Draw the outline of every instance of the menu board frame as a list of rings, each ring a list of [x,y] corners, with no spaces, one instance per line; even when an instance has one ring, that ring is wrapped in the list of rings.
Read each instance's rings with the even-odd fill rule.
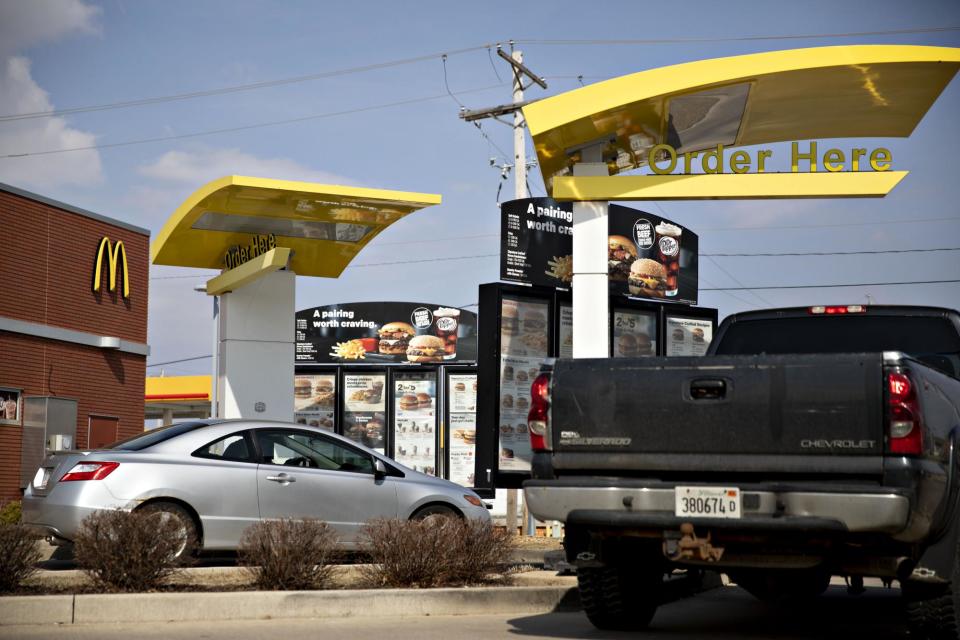
[[[547,287],[527,286],[498,283],[482,284],[479,291],[478,358],[477,439],[475,480],[478,493],[485,497],[493,496],[494,488],[521,488],[522,481],[530,477],[530,470],[500,470],[501,445],[500,434],[502,403],[500,384],[502,347],[501,334],[503,299],[527,301],[545,304],[547,309],[547,359],[556,353],[556,321],[558,305],[556,290]]]
[[[496,488],[521,488],[523,481],[532,477],[529,471],[500,469],[501,385],[501,314],[503,297],[531,299],[547,303],[549,311],[548,331],[549,344],[548,359],[553,359],[566,350],[561,349],[560,307],[572,305],[571,292],[548,287],[496,282],[483,284],[479,288],[477,443],[476,454],[475,489],[482,497],[493,497]],[[654,313],[656,320],[656,352],[648,357],[663,357],[666,343],[664,336],[667,317],[697,318],[711,321],[715,335],[718,316],[717,309],[690,306],[682,303],[669,303],[629,298],[610,294],[610,332],[612,356],[615,329],[612,320],[616,311]]]

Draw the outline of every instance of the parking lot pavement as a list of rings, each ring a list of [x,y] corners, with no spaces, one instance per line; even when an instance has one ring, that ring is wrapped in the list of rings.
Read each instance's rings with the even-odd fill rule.
[[[581,612],[570,612],[533,615],[475,615],[453,616],[229,621],[224,622],[72,625],[53,627],[7,627],[2,630],[3,638],[89,640],[125,639],[132,637],[142,640],[178,639],[241,640],[267,638],[309,637],[316,640],[349,638],[356,640],[404,639],[429,640],[545,638],[638,638],[684,640],[750,638],[757,639],[869,638],[881,640],[906,637],[900,618],[899,591],[870,587],[862,597],[849,597],[842,587],[834,586],[822,597],[805,605],[790,609],[767,607],[736,587],[717,589],[661,607],[650,629],[640,633],[621,633],[602,632],[593,628]]]

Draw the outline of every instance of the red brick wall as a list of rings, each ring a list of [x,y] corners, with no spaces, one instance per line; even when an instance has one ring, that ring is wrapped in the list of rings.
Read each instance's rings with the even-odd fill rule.
[[[5,289],[0,297],[0,316],[63,327],[100,335],[109,335],[144,344],[147,337],[148,237],[134,232],[0,190],[0,226],[4,247],[0,255],[0,279]],[[76,447],[86,447],[88,415],[118,416],[120,438],[143,430],[144,412],[145,356],[0,331],[0,386],[23,388],[23,396],[54,396],[78,400]],[[129,265],[130,298],[122,299],[120,281],[116,292],[108,292],[108,269],[103,268],[101,292],[92,291],[93,269],[101,237],[124,241]],[[21,426],[0,424],[0,501],[19,497]]]
[[[147,321],[149,238],[144,235],[0,190],[0,233],[3,239],[3,250],[0,256],[0,281],[5,289],[0,298],[0,316],[47,324],[104,335],[110,335],[141,343],[147,342]],[[103,266],[100,291],[93,292],[92,285],[97,250],[104,235],[112,241],[123,240],[128,260],[130,280],[130,298],[122,299],[119,275],[117,291],[108,291],[108,266]]]

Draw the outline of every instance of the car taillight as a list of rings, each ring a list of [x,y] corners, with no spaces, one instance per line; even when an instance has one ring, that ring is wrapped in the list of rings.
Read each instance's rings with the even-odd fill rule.
[[[890,372],[887,376],[887,392],[888,400],[887,413],[888,435],[888,449],[890,453],[916,455],[923,454],[923,433],[920,410],[913,383],[906,373]]]
[[[102,480],[115,470],[119,465],[119,463],[113,462],[82,462],[76,464],[72,469],[61,478],[60,482],[94,480]]]
[[[858,313],[866,313],[867,307],[863,305],[842,305],[840,306],[817,306],[809,307],[808,312],[814,315],[840,315]]]
[[[550,375],[546,373],[540,373],[531,385],[531,407],[528,413],[528,428],[531,444],[532,451],[550,451],[552,447],[550,428]]]

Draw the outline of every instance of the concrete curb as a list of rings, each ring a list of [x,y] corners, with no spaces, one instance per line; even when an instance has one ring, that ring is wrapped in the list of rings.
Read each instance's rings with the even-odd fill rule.
[[[573,609],[580,605],[576,587],[506,587],[420,590],[405,589],[275,592],[202,592],[57,596],[15,596],[0,598],[0,625],[94,623],[119,623],[256,619],[454,615],[478,612],[512,614],[543,613],[559,609]]]

